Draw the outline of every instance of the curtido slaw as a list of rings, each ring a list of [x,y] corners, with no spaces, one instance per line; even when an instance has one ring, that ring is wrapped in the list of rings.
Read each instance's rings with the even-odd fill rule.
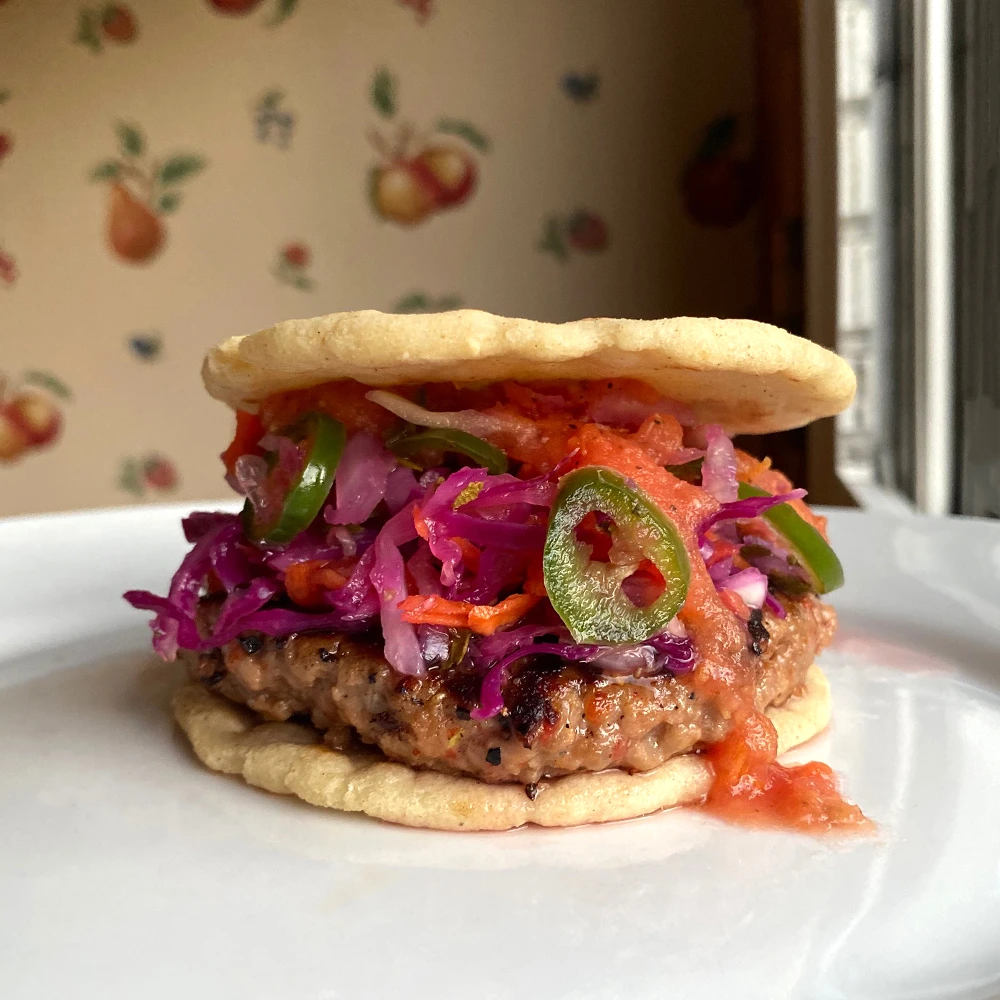
[[[843,582],[839,563],[824,538],[824,525],[781,474],[737,450],[720,425],[698,426],[690,410],[637,382],[504,383],[484,388],[367,389],[354,383],[336,383],[267,400],[259,415],[239,412],[235,440],[223,455],[230,484],[247,499],[242,514],[197,512],[182,522],[190,548],[163,597],[141,590],[124,595],[134,607],[152,612],[153,648],[169,661],[181,650],[204,653],[250,632],[280,637],[313,630],[380,634],[386,660],[401,676],[451,668],[472,671],[482,679],[476,718],[489,719],[503,711],[503,687],[512,668],[525,657],[551,655],[624,679],[690,673],[705,655],[698,604],[714,599],[745,626],[766,607],[779,618],[786,613],[781,599],[829,591]],[[210,621],[198,612],[206,595],[216,599],[216,612]],[[645,482],[657,482],[656,496],[635,481],[640,465]]]

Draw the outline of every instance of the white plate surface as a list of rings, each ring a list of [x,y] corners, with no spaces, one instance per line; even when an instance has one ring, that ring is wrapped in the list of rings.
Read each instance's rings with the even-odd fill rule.
[[[564,831],[529,829],[498,835],[414,831],[312,808],[208,772],[195,762],[169,720],[166,703],[178,673],[150,656],[144,619],[118,598],[127,586],[162,590],[183,550],[178,506],[0,521],[0,994],[5,1000],[157,998],[272,1000],[511,998],[852,998],[986,998],[1000,995],[1000,525],[834,512],[830,528],[849,580],[834,599],[842,617],[839,639],[822,660],[834,690],[834,725],[796,757],[828,760],[844,777],[847,791],[881,826],[875,840],[840,842],[728,827],[687,810],[625,823]]]

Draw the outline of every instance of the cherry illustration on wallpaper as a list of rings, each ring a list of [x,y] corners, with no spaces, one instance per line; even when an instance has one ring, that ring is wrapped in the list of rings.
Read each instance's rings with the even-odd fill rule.
[[[18,270],[14,257],[0,246],[0,286],[7,287],[11,286],[16,282],[18,275]]]
[[[400,6],[407,7],[413,10],[418,24],[424,25],[434,12],[434,0],[397,0]]]
[[[13,148],[14,143],[12,133],[0,127],[0,166],[10,154]],[[6,104],[10,99],[13,93],[8,89],[0,89],[0,105]]]
[[[49,371],[27,371],[14,383],[9,385],[4,375],[0,372],[0,463],[13,463],[28,453],[49,446],[58,438],[63,422],[61,403],[72,398],[70,390],[61,380]]]
[[[104,50],[105,43],[110,42],[117,45],[127,45],[133,43],[138,35],[138,24],[133,11],[127,6],[117,3],[107,3],[98,8],[84,7],[79,11],[75,40],[97,54]]]
[[[538,243],[538,251],[550,253],[561,261],[567,261],[573,251],[588,253],[598,253],[606,250],[610,242],[609,229],[604,219],[595,212],[584,209],[579,209],[567,215],[551,215],[543,223],[542,235]]]
[[[474,152],[487,153],[490,148],[489,139],[473,125],[463,120],[445,117],[439,119],[431,133],[420,133],[408,122],[400,122],[391,141],[375,128],[369,134],[369,140],[382,161],[369,171],[369,199],[374,212],[382,218],[406,226],[418,224],[437,212],[463,205],[475,192],[479,174],[479,164]],[[388,122],[396,118],[398,107],[398,80],[385,68],[376,71],[370,90],[371,102],[377,113]]]
[[[206,4],[216,13],[224,16],[239,17],[250,15],[262,6],[262,0],[205,0]],[[269,1],[265,6],[272,12],[264,22],[265,26],[274,27],[282,23],[294,14],[298,5],[298,0],[277,0],[273,3]]]
[[[109,184],[106,230],[108,245],[116,256],[124,262],[135,264],[148,263],[162,250],[167,235],[164,217],[176,211],[182,201],[177,186],[201,171],[206,163],[202,157],[186,153],[173,154],[162,160],[148,157],[145,136],[134,124],[119,122],[116,127],[121,156],[101,162],[91,173],[90,180]]]
[[[681,179],[681,188],[685,210],[694,221],[703,226],[724,228],[736,225],[746,217],[756,197],[757,187],[754,167],[749,155],[737,155],[738,121],[735,115],[723,115],[710,122],[694,155],[687,165]]]
[[[289,285],[301,291],[313,291],[316,283],[308,274],[308,269],[311,263],[312,255],[308,246],[300,242],[294,242],[286,245],[279,250],[276,263],[272,269],[272,273],[279,282]]]
[[[143,455],[125,457],[120,461],[117,482],[119,488],[139,499],[143,499],[150,493],[169,493],[176,489],[181,481],[175,465],[170,459],[156,452],[150,452]]]

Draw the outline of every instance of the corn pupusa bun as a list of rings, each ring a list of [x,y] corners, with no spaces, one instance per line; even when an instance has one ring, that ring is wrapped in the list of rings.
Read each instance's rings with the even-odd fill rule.
[[[760,434],[798,427],[842,411],[853,400],[856,384],[853,370],[842,358],[811,342],[759,321],[685,317],[659,320],[592,319],[556,324],[500,317],[474,309],[435,314],[400,315],[365,310],[285,322],[249,335],[230,338],[208,352],[203,367],[204,384],[211,395],[237,409],[252,409],[270,394],[348,378],[374,387],[428,382],[632,378],[644,381],[669,398],[690,406],[699,423],[720,423],[729,434]]]

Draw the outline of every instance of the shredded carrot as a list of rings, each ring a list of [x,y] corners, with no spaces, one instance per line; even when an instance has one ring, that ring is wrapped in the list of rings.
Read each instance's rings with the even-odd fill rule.
[[[426,522],[421,513],[419,506],[415,505],[413,509],[413,517],[415,529],[419,537],[425,540],[429,540],[429,530]]]
[[[403,613],[403,620],[413,624],[429,624],[459,628],[466,627],[481,635],[490,635],[503,626],[516,622],[541,599],[537,596],[529,594],[514,594],[493,606],[472,604],[468,602],[450,600],[442,597],[414,595],[403,600],[398,606]]]
[[[431,624],[452,627],[467,627],[469,609],[473,606],[468,602],[456,601],[433,595],[427,596],[413,595],[400,602],[398,606],[403,613],[403,620],[415,624]]]
[[[462,561],[465,568],[473,572],[478,569],[481,552],[479,548],[466,539],[459,537],[454,537],[452,540],[460,549],[462,556]]]
[[[347,582],[348,576],[338,568],[325,560],[311,560],[293,564],[285,571],[285,589],[292,601],[301,606],[308,607],[320,606],[324,603],[323,591],[339,588]]]
[[[468,614],[468,624],[470,629],[480,635],[491,635],[502,627],[516,622],[542,599],[533,594],[514,594],[501,601],[496,606],[480,605],[473,605]]]
[[[753,484],[758,476],[764,474],[771,468],[771,459],[767,457],[760,460],[740,449],[735,449],[735,454],[737,461],[737,480]]]

